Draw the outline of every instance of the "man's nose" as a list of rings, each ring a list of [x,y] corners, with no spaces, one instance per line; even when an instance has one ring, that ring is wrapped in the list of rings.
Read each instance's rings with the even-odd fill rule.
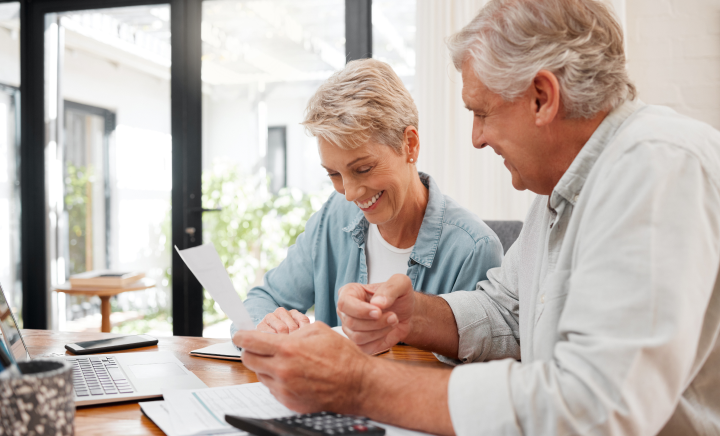
[[[473,128],[472,143],[475,148],[480,149],[484,148],[487,144],[486,140],[484,136],[484,129],[481,121],[475,119],[473,122]]]

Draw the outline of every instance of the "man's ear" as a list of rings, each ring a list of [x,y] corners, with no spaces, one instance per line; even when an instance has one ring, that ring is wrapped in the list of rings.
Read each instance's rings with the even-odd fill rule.
[[[549,124],[554,121],[560,112],[560,92],[559,82],[556,76],[552,73],[546,70],[541,70],[535,77],[531,86],[531,92],[533,100],[532,104],[534,109],[536,126],[541,127]]]
[[[419,136],[416,126],[407,126],[404,132],[403,147],[408,155],[408,159],[413,159],[413,162],[417,162],[420,147]]]

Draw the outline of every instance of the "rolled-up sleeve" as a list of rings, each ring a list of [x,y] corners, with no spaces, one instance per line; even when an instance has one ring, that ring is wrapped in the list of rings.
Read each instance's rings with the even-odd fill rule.
[[[524,234],[522,234],[504,257],[501,267],[490,269],[487,274],[488,280],[482,281],[476,284],[476,289],[472,291],[459,291],[441,296],[449,305],[454,315],[458,330],[459,338],[458,356],[437,356],[441,361],[451,364],[477,362],[507,358],[520,359],[519,326],[519,305],[517,287],[517,269],[518,255]]]

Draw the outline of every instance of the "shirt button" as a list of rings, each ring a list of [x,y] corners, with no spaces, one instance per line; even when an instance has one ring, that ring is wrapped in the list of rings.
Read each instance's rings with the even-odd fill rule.
[[[579,195],[580,194],[576,194],[573,198],[573,201],[576,202],[578,201]]]
[[[544,303],[544,294],[542,294],[540,298],[540,302],[543,303]]]

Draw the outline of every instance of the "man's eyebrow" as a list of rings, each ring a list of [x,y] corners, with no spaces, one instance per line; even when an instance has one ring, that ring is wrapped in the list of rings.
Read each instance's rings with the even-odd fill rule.
[[[484,113],[488,111],[483,107],[484,108],[472,108],[466,104],[465,107],[468,111],[475,112],[477,112]]]

